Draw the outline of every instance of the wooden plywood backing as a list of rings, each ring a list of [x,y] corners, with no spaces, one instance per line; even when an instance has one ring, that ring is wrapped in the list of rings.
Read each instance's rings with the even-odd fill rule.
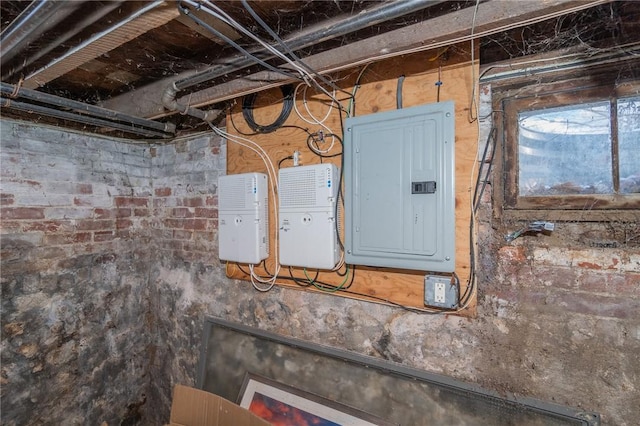
[[[438,50],[422,52],[370,64],[366,68],[360,67],[333,78],[342,90],[335,93],[344,109],[352,109],[356,116],[396,109],[398,78],[404,76],[402,87],[403,108],[448,100],[455,101],[456,125],[455,129],[456,257],[455,272],[460,279],[461,295],[466,292],[471,272],[470,249],[471,197],[476,178],[474,164],[477,150],[478,130],[475,107],[471,100],[474,81],[478,75],[477,61],[471,64],[471,43],[463,43]],[[318,164],[322,160],[307,147],[308,133],[322,132],[342,135],[342,121],[338,109],[328,96],[313,88],[304,89],[300,86],[296,98],[296,106],[303,118],[293,111],[282,128],[272,133],[254,134],[243,117],[240,99],[227,118],[227,132],[250,139],[263,148],[277,169],[279,163],[284,167],[292,167],[292,161],[286,158],[298,150],[301,154],[301,165]],[[297,268],[281,267],[277,284],[290,287],[321,291],[313,285],[303,285],[295,282],[290,278],[309,279],[342,287],[341,291],[330,291],[336,295],[404,306],[410,308],[424,309],[424,277],[427,271],[412,271],[358,266],[352,281],[353,269],[340,269],[342,275],[329,271],[307,271]],[[227,148],[227,168],[229,174],[259,171],[267,174],[265,163],[252,150],[229,141]],[[258,94],[254,104],[253,114],[256,124],[265,125],[274,122],[281,113],[283,95],[280,89],[271,89]],[[264,264],[253,268],[257,273],[267,275],[276,271],[275,261],[277,224],[272,204],[270,212],[271,255]],[[228,264],[226,269],[229,277],[248,280],[248,265]],[[322,150],[328,150],[328,155],[341,153],[341,144],[328,136],[316,146]],[[460,311],[461,315],[475,316],[475,294],[466,310]],[[340,168],[340,156],[323,158],[323,162],[332,162]],[[349,99],[358,78],[354,103]],[[317,119],[325,119],[321,125],[315,123],[309,112]]]

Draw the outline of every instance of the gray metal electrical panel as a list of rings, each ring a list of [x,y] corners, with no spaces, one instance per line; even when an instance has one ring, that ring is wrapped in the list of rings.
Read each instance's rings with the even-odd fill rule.
[[[345,261],[351,264],[441,272],[453,272],[455,267],[455,171],[454,157],[455,123],[454,102],[448,101],[346,119],[344,141],[345,217]]]

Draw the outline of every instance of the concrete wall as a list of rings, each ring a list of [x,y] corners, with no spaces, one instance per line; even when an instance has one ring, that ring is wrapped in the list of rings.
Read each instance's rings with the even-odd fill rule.
[[[631,235],[638,225],[559,223],[551,237],[523,237],[507,245],[503,237],[515,224],[493,223],[489,193],[479,214],[479,291],[478,318],[418,315],[391,307],[301,291],[277,288],[260,294],[249,283],[229,280],[217,257],[217,176],[225,173],[226,145],[215,137],[198,137],[171,145],[148,148],[2,122],[2,301],[2,415],[7,424],[42,423],[46,417],[67,423],[132,422],[142,415],[144,425],[167,422],[171,388],[175,383],[194,384],[205,317],[216,316],[290,336],[400,362],[410,366],[455,377],[500,392],[510,392],[603,413],[604,424],[634,425],[640,413],[636,400],[640,387],[640,315],[640,249],[632,242],[620,248],[593,248],[586,241],[587,236],[606,233],[608,228]],[[35,406],[44,407],[35,415]]]

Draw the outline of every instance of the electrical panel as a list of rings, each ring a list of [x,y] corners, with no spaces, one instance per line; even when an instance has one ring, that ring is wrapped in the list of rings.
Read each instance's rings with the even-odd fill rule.
[[[344,154],[345,204],[345,261],[350,264],[453,273],[455,265],[455,166],[454,161],[455,121],[454,103],[450,101],[349,118],[345,121]]]
[[[268,198],[267,175],[260,173],[246,173],[241,174],[222,176],[218,178],[219,242],[219,260],[241,263],[256,264],[269,256]]]
[[[279,261],[281,265],[320,269],[332,269],[339,261],[339,250],[336,231],[336,208],[339,176],[337,166],[327,163],[321,164],[279,169]]]

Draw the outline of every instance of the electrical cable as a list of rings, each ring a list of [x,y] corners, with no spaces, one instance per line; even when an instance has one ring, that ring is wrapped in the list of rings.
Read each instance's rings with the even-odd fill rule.
[[[347,264],[346,275],[345,273],[345,278],[342,282],[342,283],[332,288],[328,288],[315,284],[315,281],[310,279],[308,276],[306,269],[303,269],[305,276],[311,283],[315,287],[319,290],[332,293],[341,290],[347,281],[349,277],[348,271],[349,271],[348,265]]]
[[[294,67],[295,70],[299,72],[301,76],[306,76],[305,80],[309,79],[313,81],[317,84],[314,79],[305,69],[294,62],[273,46],[267,43],[236,21],[222,9],[210,1],[207,0],[203,0],[202,3],[194,3],[200,8],[203,6],[207,6],[202,9],[213,16],[252,39],[264,47],[265,49]],[[194,0],[184,0],[192,4]],[[211,9],[207,9],[208,6]]]
[[[239,134],[245,136],[254,136],[262,134],[258,132],[256,132],[248,133],[240,131],[236,124],[233,118],[233,115],[229,109],[228,117],[229,116],[233,129]],[[308,128],[300,127],[302,126],[292,125],[282,125],[279,129],[292,128],[300,130],[301,130],[307,133],[307,134],[311,134],[311,133]]]
[[[280,128],[288,118],[293,108],[295,102],[293,97],[294,91],[292,85],[281,86],[281,91],[283,95],[283,105],[280,114],[273,123],[266,125],[260,125],[255,122],[253,112],[255,101],[257,97],[257,93],[254,93],[247,95],[243,98],[242,111],[243,116],[249,127],[256,133],[270,133]]]
[[[330,86],[335,90],[341,91],[351,96],[348,92],[341,88],[331,81],[327,79],[322,75],[309,66],[299,57],[289,47],[267,23],[252,9],[246,0],[242,0],[243,6],[263,29],[268,32],[271,37],[290,55],[292,59],[296,61],[309,72],[314,74],[326,84]]]
[[[319,125],[327,131],[327,135],[333,135],[333,130],[324,124],[324,123],[329,117],[332,111],[332,108],[335,102],[334,97],[331,97],[332,101],[326,114],[321,120],[314,116],[308,106],[306,95],[307,86],[306,85],[303,91],[303,104],[311,120],[308,119],[302,115],[296,105],[297,93],[302,84],[300,84],[295,87],[293,98],[294,98],[293,108],[297,115],[305,122],[312,125]],[[329,152],[333,147],[335,143],[335,137],[332,136],[332,141],[329,147],[322,151],[319,147],[314,148],[309,144],[309,140],[307,140],[307,144],[311,150],[315,152],[316,154]],[[321,140],[324,140],[323,133],[316,132],[321,138]],[[335,95],[335,89],[333,93]]]
[[[282,163],[287,160],[293,160],[293,156],[289,156],[282,158],[278,163],[278,169],[282,168]]]
[[[355,96],[357,91],[360,87],[362,78],[365,72],[371,63],[372,62],[366,63],[358,75],[354,84],[349,105],[346,112],[347,116],[351,116],[351,117],[355,116]]]
[[[473,198],[473,210],[477,212],[485,189],[487,184],[493,163],[493,159],[495,155],[496,143],[495,137],[497,133],[497,128],[493,126],[487,138],[480,163],[480,168],[478,172],[479,178],[482,182],[482,186],[480,191],[478,194],[478,186],[475,187]],[[487,164],[487,157],[488,149],[491,144],[492,148],[491,155],[489,162]],[[485,163],[487,167],[484,179],[480,179]]]
[[[397,83],[396,102],[396,108],[398,109],[402,109],[403,107],[403,103],[402,94],[403,84],[405,77],[405,75],[401,75],[398,79]]]
[[[273,66],[267,63],[249,52],[241,46],[221,32],[212,27],[202,20],[190,12],[190,10],[180,4],[183,2],[178,2],[178,8],[180,12],[211,33],[217,37],[219,37],[244,55],[257,63],[272,71],[294,79],[299,79],[299,76]],[[186,0],[187,3],[193,6],[198,10],[202,8],[200,3],[194,3],[188,0]]]

